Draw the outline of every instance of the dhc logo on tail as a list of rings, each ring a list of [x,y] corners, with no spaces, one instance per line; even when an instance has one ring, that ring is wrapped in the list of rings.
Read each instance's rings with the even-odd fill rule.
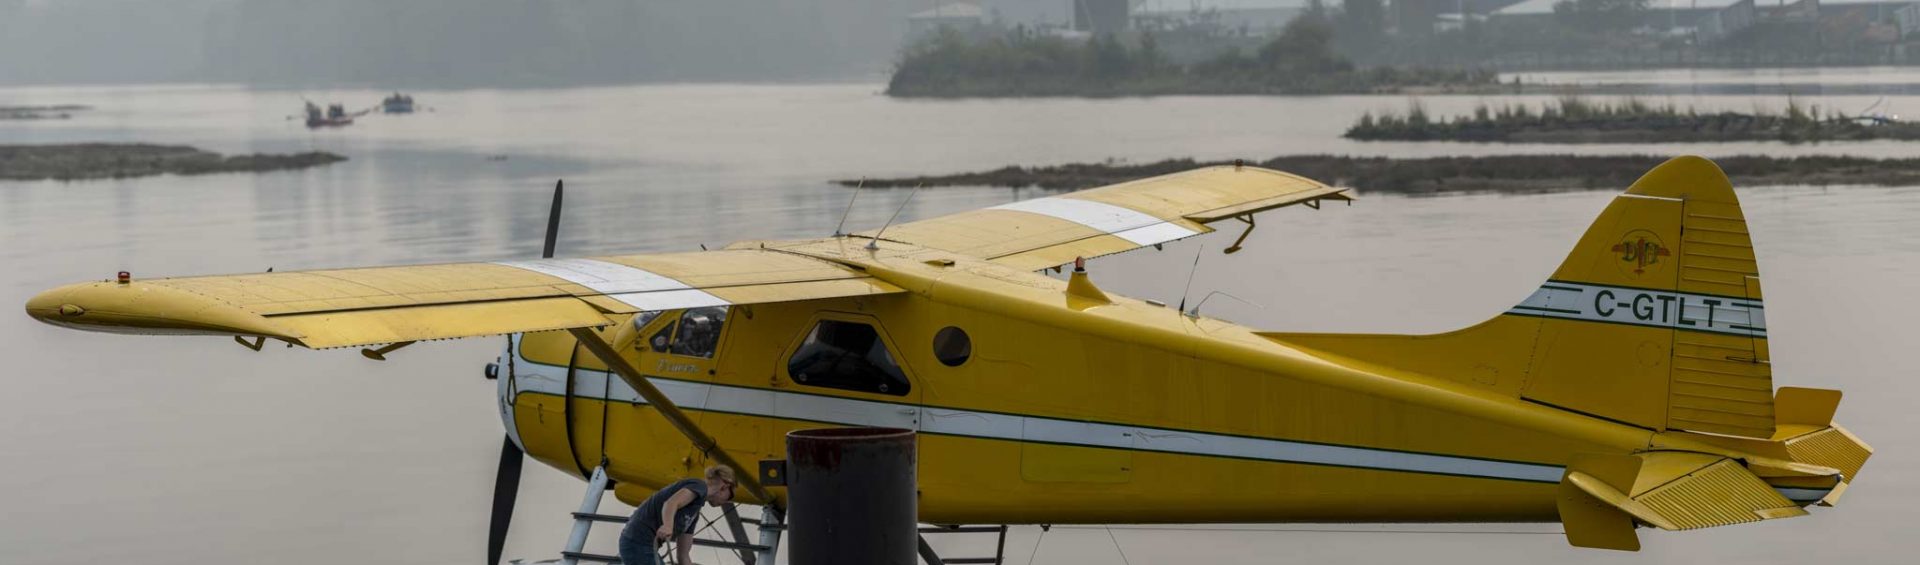
[[[1613,251],[1621,254],[1622,268],[1630,277],[1637,278],[1644,273],[1648,267],[1659,263],[1661,257],[1671,256],[1671,252],[1656,234],[1647,230],[1633,230],[1624,235],[1621,242],[1612,247]],[[1630,265],[1631,269],[1625,269]]]

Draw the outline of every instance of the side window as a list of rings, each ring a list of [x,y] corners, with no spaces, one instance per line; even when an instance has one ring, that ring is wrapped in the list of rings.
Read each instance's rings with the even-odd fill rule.
[[[723,329],[727,312],[726,307],[705,307],[686,310],[681,317],[670,349],[672,354],[712,359]]]
[[[952,367],[957,367],[965,363],[970,357],[972,352],[970,338],[964,330],[954,326],[949,326],[937,331],[933,341],[933,351],[935,356],[942,364]]]
[[[652,351],[658,353],[663,353],[667,351],[673,335],[675,331],[678,320],[668,320],[663,327],[648,339],[649,346]]]
[[[795,382],[806,385],[902,396],[908,393],[910,384],[874,327],[864,323],[822,319],[812,329],[788,363],[788,373]]]

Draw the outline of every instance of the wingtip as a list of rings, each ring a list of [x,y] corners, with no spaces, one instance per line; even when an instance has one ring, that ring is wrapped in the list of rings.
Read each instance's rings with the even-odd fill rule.
[[[72,329],[109,333],[261,336],[287,340],[298,340],[300,336],[287,331],[262,316],[211,298],[153,283],[104,281],[66,285],[42,292],[29,299],[25,305],[26,314],[41,322]]]

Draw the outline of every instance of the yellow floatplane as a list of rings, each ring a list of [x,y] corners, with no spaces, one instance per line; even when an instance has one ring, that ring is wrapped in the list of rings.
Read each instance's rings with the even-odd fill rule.
[[[1290,205],[1345,200],[1344,190],[1284,172],[1241,166],[1212,167],[821,239],[741,242],[715,251],[93,282],[47,290],[26,304],[30,316],[59,326],[98,331],[231,336],[256,349],[267,339],[315,349],[362,347],[373,358],[415,341],[507,335],[496,368],[508,448],[583,479],[603,471],[628,503],[707,464],[779,458],[787,431],[820,426],[885,426],[919,431],[920,519],[928,523],[1355,522],[1560,521],[1575,546],[1635,550],[1637,526],[1682,530],[1804,515],[1806,506],[1834,504],[1871,454],[1869,446],[1833,422],[1839,391],[1773,386],[1759,272],[1740,206],[1726,176],[1707,159],[1683,157],[1662,164],[1612,200],[1552,277],[1510,309],[1472,327],[1435,335],[1344,335],[1263,331],[1103,291],[1078,267],[1065,282],[1042,274],[1077,261],[1210,233],[1212,224]],[[742,500],[779,506],[784,492],[748,481]]]

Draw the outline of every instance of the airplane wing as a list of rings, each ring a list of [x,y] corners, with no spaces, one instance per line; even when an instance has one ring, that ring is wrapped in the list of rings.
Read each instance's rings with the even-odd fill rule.
[[[737,304],[763,303],[903,292],[900,288],[837,264],[785,253],[744,249],[690,253],[387,267],[80,283],[46,291],[27,302],[28,314],[45,322],[87,330],[127,333],[262,336],[317,349],[601,326],[615,323],[611,316],[643,311]]]
[[[1098,257],[1185,238],[1214,231],[1206,225],[1231,218],[1244,218],[1250,227],[1253,213],[1300,203],[1316,205],[1322,200],[1349,200],[1345,190],[1287,173],[1249,166],[1216,166],[1024,201],[892,226],[882,233],[866,232],[857,235],[919,245],[976,257],[1024,270],[1036,270],[1063,265],[1078,257]]]

